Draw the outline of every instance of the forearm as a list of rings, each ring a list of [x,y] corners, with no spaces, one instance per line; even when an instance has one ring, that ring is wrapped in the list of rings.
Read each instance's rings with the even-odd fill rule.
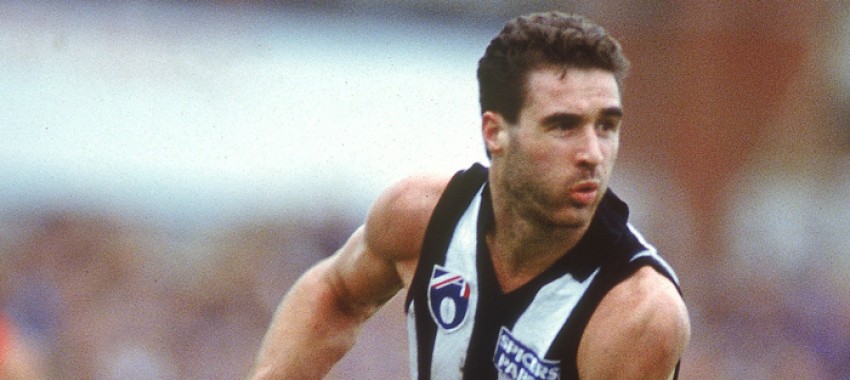
[[[321,379],[331,368],[353,345],[359,329],[366,317],[362,311],[352,309],[341,302],[342,293],[327,280],[330,261],[326,260],[307,272],[292,288],[279,307],[263,342],[252,377],[254,379]]]

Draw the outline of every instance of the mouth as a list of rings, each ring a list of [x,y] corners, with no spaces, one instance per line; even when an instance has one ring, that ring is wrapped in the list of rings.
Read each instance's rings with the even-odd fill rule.
[[[596,200],[600,190],[599,184],[595,181],[586,181],[575,185],[570,188],[569,191],[570,198],[578,205],[583,206],[589,206]]]

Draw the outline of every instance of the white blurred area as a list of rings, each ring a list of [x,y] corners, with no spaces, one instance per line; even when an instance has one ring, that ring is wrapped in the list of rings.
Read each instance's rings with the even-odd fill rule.
[[[492,30],[425,25],[422,21],[314,11],[202,5],[183,3],[133,1],[129,2],[6,2],[0,14],[0,68],[0,195],[4,207],[45,202],[79,202],[86,206],[128,208],[155,218],[202,221],[234,214],[291,210],[304,206],[314,209],[318,200],[356,200],[355,211],[362,211],[383,187],[405,176],[424,171],[452,171],[484,158],[478,131],[476,64]]]

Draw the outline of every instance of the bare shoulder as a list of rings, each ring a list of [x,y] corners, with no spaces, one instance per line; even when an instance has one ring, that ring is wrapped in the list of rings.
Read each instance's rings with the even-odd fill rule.
[[[686,306],[675,286],[670,280],[650,267],[643,267],[626,280],[616,286],[605,296],[590,320],[579,347],[578,364],[582,378],[622,378],[667,379],[675,367],[690,338],[690,322]]]
[[[451,176],[429,174],[409,177],[391,186],[376,200],[369,213],[366,223],[366,241],[371,250],[389,260],[397,263],[400,275],[407,285],[415,267],[426,229],[432,213]]]

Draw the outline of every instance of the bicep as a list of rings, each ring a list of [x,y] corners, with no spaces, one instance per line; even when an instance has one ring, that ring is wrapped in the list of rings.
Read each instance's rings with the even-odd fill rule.
[[[361,324],[399,289],[399,280],[390,263],[377,256],[367,247],[362,228],[357,230],[341,248],[331,256],[316,264],[299,278],[281,302],[265,337],[258,356],[254,373],[255,378],[320,378],[353,346]]]
[[[440,177],[423,177],[410,178],[400,182],[383,193],[375,203],[367,216],[366,223],[355,232],[342,248],[329,259],[326,275],[327,282],[336,299],[345,302],[341,307],[368,316],[410,282],[417,262],[425,229],[436,202],[445,186],[447,179]]]
[[[581,379],[667,379],[672,373],[690,337],[690,325],[685,305],[673,284],[653,269],[645,266],[627,280],[615,287],[602,301],[589,322],[579,348],[578,363]]]
[[[364,227],[360,227],[338,251],[327,260],[324,276],[327,285],[340,310],[347,313],[364,317],[368,317],[401,289],[402,283],[393,260],[369,245]]]

